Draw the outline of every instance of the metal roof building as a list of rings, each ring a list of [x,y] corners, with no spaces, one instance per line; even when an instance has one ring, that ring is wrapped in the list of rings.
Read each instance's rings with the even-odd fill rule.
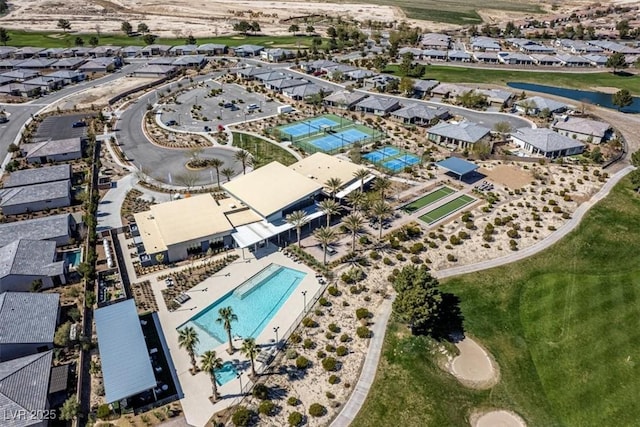
[[[436,166],[458,175],[461,179],[465,175],[478,169],[479,166],[471,162],[458,158],[454,157],[450,157],[446,159],[436,163]]]
[[[95,320],[105,388],[105,401],[111,403],[127,398],[152,388],[156,386],[156,381],[134,301],[131,299],[95,310]]]

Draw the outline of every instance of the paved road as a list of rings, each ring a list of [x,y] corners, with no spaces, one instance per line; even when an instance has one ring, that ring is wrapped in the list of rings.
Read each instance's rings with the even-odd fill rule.
[[[588,201],[579,206],[570,220],[553,233],[538,243],[522,250],[503,257],[464,266],[456,267],[450,269],[431,272],[436,278],[445,278],[475,272],[492,268],[518,261],[538,253],[546,249],[559,241],[576,228],[589,209],[608,195],[613,187],[623,178],[635,168],[631,166],[627,166],[613,175],[605,185]],[[384,333],[389,317],[386,304],[391,302],[384,301],[380,317],[374,328],[374,338],[371,342],[360,376],[349,399],[330,427],[346,427],[354,420],[365,401],[374,379],[376,372],[384,339]],[[381,338],[376,340],[376,332]]]

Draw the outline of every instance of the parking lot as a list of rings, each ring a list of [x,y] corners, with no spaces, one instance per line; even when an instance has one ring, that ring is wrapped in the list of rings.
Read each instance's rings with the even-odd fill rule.
[[[252,119],[261,118],[277,114],[277,108],[280,104],[274,101],[268,102],[266,97],[262,94],[248,92],[243,88],[234,84],[221,84],[209,80],[178,96],[177,103],[168,103],[162,107],[161,119],[166,125],[179,130],[194,132],[215,131],[218,125],[226,125]],[[212,90],[221,89],[222,93],[212,96]],[[194,109],[195,104],[198,108]]]
[[[53,116],[45,118],[38,127],[34,140],[36,142],[50,139],[53,140],[59,140],[79,137],[83,138],[86,137],[87,131],[87,126],[79,126],[80,123],[89,116],[85,113],[84,114],[80,114]]]

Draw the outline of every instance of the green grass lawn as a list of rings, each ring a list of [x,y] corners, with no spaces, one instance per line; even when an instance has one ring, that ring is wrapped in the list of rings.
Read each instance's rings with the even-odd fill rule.
[[[479,83],[505,85],[509,82],[527,82],[553,86],[589,90],[595,87],[615,87],[621,89],[627,89],[634,94],[640,94],[640,76],[622,76],[607,72],[595,73],[571,73],[549,72],[516,71],[512,70],[467,68],[451,66],[435,65],[429,65],[423,78],[428,79],[434,79],[442,82],[457,83]],[[390,65],[384,72],[396,73],[398,69],[397,65]]]
[[[265,165],[273,161],[277,161],[286,166],[288,166],[296,162],[297,160],[293,155],[286,150],[276,145],[261,138],[251,135],[242,134],[234,132],[233,135],[233,142],[234,146],[241,148],[251,153],[254,158],[258,160],[258,165],[261,166]]]
[[[11,40],[6,44],[12,46],[35,46],[48,48],[53,47],[73,47],[76,37],[81,37],[87,46],[89,40],[96,33],[73,33],[51,32],[34,32],[9,30]],[[226,36],[203,38],[196,39],[198,44],[212,43],[223,44],[230,46],[238,46],[244,44],[254,44],[272,47],[285,47],[294,48],[299,45],[302,49],[311,45],[311,37],[301,36],[239,36]],[[104,33],[99,36],[100,45],[114,45],[118,46],[145,45],[141,37],[130,37],[124,34],[112,33]],[[159,44],[174,45],[184,44],[186,38],[158,38],[155,43]]]
[[[431,224],[445,217],[467,205],[474,201],[475,199],[467,195],[462,195],[430,211],[419,217],[419,219],[427,223],[427,224]]]
[[[623,180],[609,196],[590,211],[577,229],[549,250],[517,263],[444,281],[442,289],[459,296],[466,330],[488,348],[500,366],[501,380],[491,391],[474,391],[461,386],[452,377],[436,367],[426,338],[407,336],[405,327],[390,325],[379,370],[369,398],[353,427],[396,425],[413,426],[468,425],[468,413],[477,408],[504,408],[516,411],[532,426],[571,426],[636,425],[640,415],[640,406],[634,402],[640,391],[640,333],[637,326],[640,315],[640,253],[637,249],[640,238],[640,198],[631,188],[628,180]]]
[[[455,193],[455,190],[448,187],[442,187],[404,206],[403,209],[405,212],[410,213],[417,211],[423,207],[433,203],[451,194]]]

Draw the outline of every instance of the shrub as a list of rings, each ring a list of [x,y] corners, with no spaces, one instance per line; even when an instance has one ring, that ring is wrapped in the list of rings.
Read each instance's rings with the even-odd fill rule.
[[[110,409],[108,405],[107,404],[103,404],[98,407],[96,414],[97,418],[104,419],[108,417],[110,413]]]
[[[252,412],[242,405],[233,413],[232,420],[233,424],[237,427],[245,427],[249,425],[252,417]]]
[[[340,342],[342,342],[342,343],[350,341],[350,336],[347,334],[342,334],[340,337]]]
[[[340,378],[337,375],[333,374],[329,377],[328,381],[331,385],[336,384],[340,382]]]
[[[367,308],[358,308],[356,311],[356,316],[357,320],[366,319],[370,317],[372,315],[371,314]]]
[[[314,328],[318,326],[317,322],[316,322],[312,319],[313,318],[305,317],[302,322],[303,326],[310,328]]]
[[[273,402],[269,400],[264,400],[266,401],[261,402],[259,406],[258,412],[263,415],[270,416],[274,415],[276,406]]]
[[[319,300],[319,304],[322,306],[327,307],[331,305],[331,304],[325,297],[321,297]]]
[[[326,357],[326,353],[322,350],[318,350],[316,354],[316,355],[318,359],[322,359]]]
[[[314,417],[322,417],[326,412],[326,408],[320,404],[318,403],[313,403],[309,408],[309,414]]]
[[[409,249],[410,253],[413,254],[417,254],[423,251],[424,249],[424,244],[420,242],[415,242]]]
[[[344,346],[338,346],[336,350],[336,355],[342,357],[342,356],[346,356],[349,352],[347,348]]]
[[[447,260],[450,262],[454,262],[457,261],[456,257],[452,254],[448,254],[447,256]]]
[[[269,388],[263,383],[259,383],[253,388],[252,395],[257,398],[261,400],[266,400],[268,397]]]
[[[359,338],[370,338],[371,336],[371,330],[365,326],[361,326],[357,328],[356,333]]]
[[[396,255],[396,259],[399,261],[404,261],[406,259],[401,253],[397,253]]]
[[[310,364],[310,362],[306,357],[302,356],[298,356],[296,359],[296,367],[299,369],[306,369]]]
[[[370,255],[369,255],[372,260],[379,260],[381,257],[379,253],[375,251],[370,252]]]
[[[288,405],[292,406],[296,406],[300,403],[299,399],[294,396],[290,396],[287,400]]]
[[[335,352],[335,346],[331,344],[326,344],[325,349],[328,352]]]
[[[391,259],[387,257],[386,256],[383,260],[383,264],[388,265],[392,265],[393,263]]]
[[[412,263],[417,264],[421,264],[422,262],[421,258],[417,255],[412,255],[410,259]]]
[[[303,344],[303,348],[306,349],[310,349],[315,348],[315,342],[309,338],[308,338],[304,340]]]
[[[290,360],[295,359],[298,355],[297,351],[295,349],[291,348],[286,351],[286,358]]]
[[[327,391],[325,394],[328,399],[333,399],[335,398],[335,394],[331,393],[333,392]]]
[[[301,342],[302,341],[302,337],[297,333],[292,333],[290,336],[289,340],[293,343],[296,344]]]
[[[323,368],[327,371],[335,371],[337,368],[337,360],[332,357],[328,357],[322,360],[322,364]]]
[[[296,427],[302,425],[303,420],[303,416],[301,413],[297,412],[293,412],[289,415],[288,420],[289,426],[294,427]]]
[[[338,333],[340,332],[340,328],[334,323],[332,323],[328,325],[329,332],[330,331],[334,333]]]

